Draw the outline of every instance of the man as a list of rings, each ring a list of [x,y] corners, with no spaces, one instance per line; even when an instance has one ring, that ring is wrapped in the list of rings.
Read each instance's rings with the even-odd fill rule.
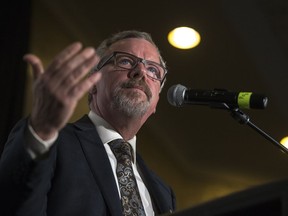
[[[175,209],[175,200],[172,190],[168,187],[154,174],[148,169],[136,151],[136,134],[149,116],[155,112],[161,89],[166,77],[165,64],[155,44],[147,33],[135,31],[125,31],[114,35],[101,43],[96,52],[91,47],[83,48],[80,43],[74,43],[59,53],[45,71],[38,56],[30,54],[24,56],[24,60],[32,66],[34,78],[33,89],[34,99],[31,115],[17,124],[12,131],[5,146],[0,165],[0,215],[37,215],[60,216],[117,215],[145,215],[168,213]],[[122,187],[116,172],[117,160],[110,144],[118,139],[123,139],[133,146],[132,167],[136,177],[136,188],[140,194],[140,204],[146,213],[132,213],[131,207],[123,206],[131,203],[126,196],[122,197]],[[89,105],[91,112],[75,123],[66,125],[74,110],[79,99],[89,90]],[[93,68],[88,78],[83,77]]]

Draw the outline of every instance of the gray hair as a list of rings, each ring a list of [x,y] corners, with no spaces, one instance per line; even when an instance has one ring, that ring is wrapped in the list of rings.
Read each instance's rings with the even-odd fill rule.
[[[100,43],[100,45],[96,48],[96,52],[99,57],[102,58],[110,47],[111,45],[121,40],[127,39],[130,38],[134,38],[143,39],[149,42],[156,47],[159,54],[160,65],[161,63],[165,68],[166,66],[166,64],[160,53],[159,49],[158,48],[152,39],[151,35],[148,33],[135,30],[128,30],[126,31],[122,31],[115,34],[114,34]],[[92,96],[89,92],[88,97],[88,103],[89,105],[92,100]],[[163,86],[165,82],[165,81],[166,80],[162,81],[161,90]],[[92,73],[95,71],[93,70],[90,72]]]

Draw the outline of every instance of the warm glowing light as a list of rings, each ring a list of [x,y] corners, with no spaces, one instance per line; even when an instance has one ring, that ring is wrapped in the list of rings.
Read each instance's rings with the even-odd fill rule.
[[[288,148],[288,136],[286,137],[285,137],[279,142],[283,145],[287,148]]]
[[[178,27],[180,28],[176,28],[170,32],[169,32],[168,36],[168,40],[170,44],[177,48],[182,49],[190,49],[196,46],[200,43],[201,38],[199,33],[193,29],[188,27]]]

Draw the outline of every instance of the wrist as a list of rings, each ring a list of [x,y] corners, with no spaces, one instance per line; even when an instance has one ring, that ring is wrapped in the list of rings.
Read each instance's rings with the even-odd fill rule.
[[[48,141],[54,139],[58,136],[58,130],[52,129],[48,127],[43,126],[45,125],[40,126],[38,123],[38,125],[34,123],[30,118],[29,120],[29,127],[30,131],[32,131],[34,136],[38,138],[42,142]]]

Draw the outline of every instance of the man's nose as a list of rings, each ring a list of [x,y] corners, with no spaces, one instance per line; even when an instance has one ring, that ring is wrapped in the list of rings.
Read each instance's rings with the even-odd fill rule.
[[[144,64],[142,62],[138,62],[138,63],[135,68],[130,71],[129,76],[131,78],[136,78],[140,79],[144,77],[145,77],[146,73],[146,69]]]

